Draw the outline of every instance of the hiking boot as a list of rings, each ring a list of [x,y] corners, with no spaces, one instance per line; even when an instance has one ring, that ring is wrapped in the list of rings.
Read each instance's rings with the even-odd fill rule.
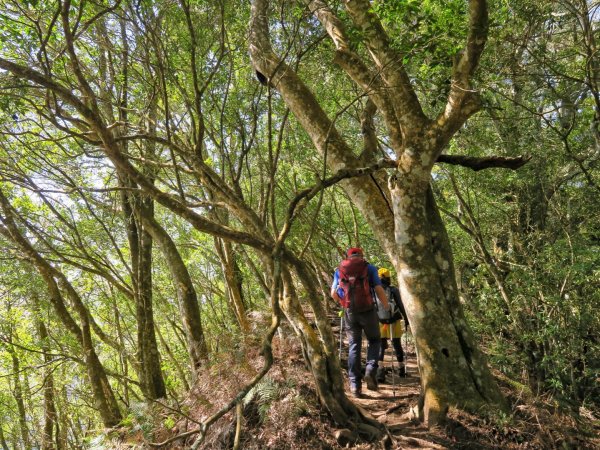
[[[408,377],[408,374],[404,365],[402,365],[399,367],[399,371],[398,373],[399,377],[405,378]]]
[[[352,385],[350,387],[350,392],[352,397],[357,398],[362,398],[362,395],[360,387],[359,387]]]
[[[376,379],[373,374],[373,371],[367,371],[365,375],[364,379],[365,383],[366,381],[367,389],[374,391],[378,391],[378,384]]]
[[[377,375],[376,378],[378,383],[383,383],[385,382],[386,372],[385,368],[381,367],[378,367],[377,371]]]

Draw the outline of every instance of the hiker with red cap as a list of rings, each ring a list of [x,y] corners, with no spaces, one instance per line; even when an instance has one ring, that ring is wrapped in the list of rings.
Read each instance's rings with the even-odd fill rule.
[[[368,263],[364,258],[363,249],[354,246],[346,251],[346,257],[335,271],[330,295],[343,307],[345,328],[349,346],[348,361],[348,372],[350,383],[350,392],[355,397],[360,398],[362,385],[361,366],[362,331],[364,331],[368,341],[366,361],[366,367],[364,379],[368,389],[376,391],[378,388],[376,376],[381,342],[378,317],[376,307],[375,294],[380,300],[384,309],[389,309],[387,297],[381,283],[376,267]]]

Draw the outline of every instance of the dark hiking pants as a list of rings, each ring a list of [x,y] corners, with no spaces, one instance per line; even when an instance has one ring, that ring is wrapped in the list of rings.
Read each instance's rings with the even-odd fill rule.
[[[378,318],[375,308],[370,311],[359,313],[354,313],[346,310],[345,317],[345,325],[346,333],[349,344],[348,369],[350,384],[360,389],[361,385],[361,364],[362,332],[364,331],[368,341],[366,361],[366,373],[373,373],[374,377],[378,366],[378,359],[381,341]]]
[[[394,349],[395,355],[398,362],[401,366],[404,362],[404,353],[401,344],[401,339],[399,336],[398,338],[394,337],[392,340],[392,345]],[[381,344],[379,358],[380,361],[383,361],[385,351],[388,347],[388,338],[381,338]]]

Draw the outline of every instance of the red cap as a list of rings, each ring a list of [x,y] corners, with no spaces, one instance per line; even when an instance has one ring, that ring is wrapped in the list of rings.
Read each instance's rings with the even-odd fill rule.
[[[357,255],[363,255],[363,251],[362,248],[356,247],[352,247],[347,250],[346,255],[347,258]]]

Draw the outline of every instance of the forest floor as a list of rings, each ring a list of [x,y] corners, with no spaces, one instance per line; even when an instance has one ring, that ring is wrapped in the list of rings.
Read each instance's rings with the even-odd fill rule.
[[[499,376],[499,382],[512,407],[510,414],[478,416],[451,409],[445,426],[430,430],[411,417],[411,409],[417,404],[420,386],[414,351],[409,344],[407,362],[409,378],[401,378],[388,372],[386,379],[377,392],[363,389],[363,398],[353,400],[363,411],[385,425],[389,431],[389,437],[376,443],[359,440],[344,441],[329,414],[319,405],[312,378],[306,369],[299,345],[290,332],[276,336],[273,342],[275,361],[267,376],[245,397],[239,448],[249,450],[276,449],[305,450],[349,448],[358,450],[381,449],[600,449],[600,414],[581,408],[577,411],[564,411],[550,398],[534,397],[515,383]],[[197,438],[198,422],[207,418],[233,398],[261,367],[262,359],[253,345],[253,350],[224,351],[213,365],[203,373],[185,401],[168,409],[155,409],[152,427],[142,424],[124,431],[100,448],[127,449],[189,449]],[[234,408],[210,427],[200,449],[233,449],[237,421]],[[392,353],[388,347],[384,366],[390,369]],[[346,363],[347,347],[345,342],[342,357],[343,368]],[[334,330],[339,337],[339,322]],[[169,442],[157,447],[156,442]]]

